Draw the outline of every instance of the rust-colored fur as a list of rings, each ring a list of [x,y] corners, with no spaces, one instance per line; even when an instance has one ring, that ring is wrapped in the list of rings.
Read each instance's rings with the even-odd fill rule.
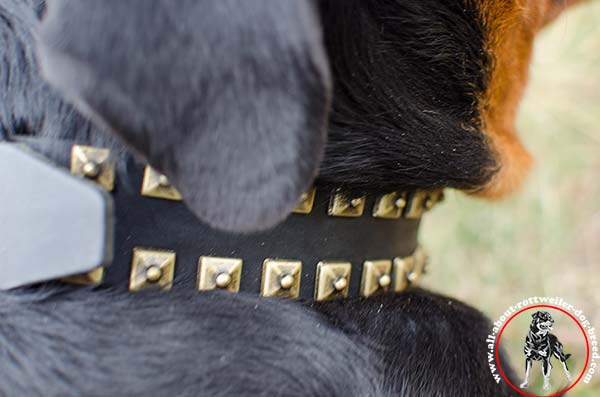
[[[528,72],[535,37],[542,27],[553,20],[565,9],[580,0],[482,0],[479,5],[482,19],[487,33],[486,48],[493,62],[486,93],[480,100],[480,110],[485,133],[488,135],[500,167],[499,171],[487,185],[473,193],[479,196],[492,199],[501,198],[513,192],[520,187],[527,175],[532,163],[532,158],[519,139],[515,127],[515,120],[519,103],[523,95],[528,78]]]

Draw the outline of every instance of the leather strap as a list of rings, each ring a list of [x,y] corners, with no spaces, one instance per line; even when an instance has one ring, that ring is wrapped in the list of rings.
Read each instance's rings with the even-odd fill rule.
[[[351,271],[347,291],[349,296],[368,295],[363,291],[365,262],[391,261],[395,258],[411,258],[418,246],[419,219],[387,219],[372,217],[372,211],[377,197],[366,197],[363,215],[356,217],[339,217],[329,215],[331,198],[335,192],[317,188],[312,210],[307,214],[292,214],[281,224],[269,231],[247,235],[235,235],[214,230],[201,222],[189,211],[183,202],[144,196],[140,194],[144,176],[144,166],[130,159],[122,170],[117,168],[112,195],[114,201],[115,223],[113,262],[105,271],[100,285],[131,290],[132,276],[132,265],[143,263],[143,259],[135,258],[134,251],[141,255],[151,252],[175,254],[172,288],[198,288],[199,257],[238,258],[242,260],[239,291],[254,293],[264,292],[265,260],[269,258],[301,262],[299,298],[309,300],[315,299],[318,262],[351,263]],[[34,140],[24,140],[34,149],[64,167],[70,167],[72,142]],[[153,285],[142,280],[142,287]],[[394,285],[404,284],[397,280]]]

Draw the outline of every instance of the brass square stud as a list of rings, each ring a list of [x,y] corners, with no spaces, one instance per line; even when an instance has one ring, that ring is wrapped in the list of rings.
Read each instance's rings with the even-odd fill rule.
[[[94,181],[110,192],[114,189],[114,182],[115,176],[114,165],[110,158],[110,150],[106,149],[80,145],[73,145],[71,152],[71,162],[70,169],[71,173]]]
[[[378,197],[375,203],[373,211],[373,217],[379,218],[390,219],[396,219],[400,218],[405,207],[406,207],[407,201],[406,193],[393,192],[388,194]]]
[[[314,299],[317,301],[331,300],[332,299],[347,297],[348,296],[350,277],[352,266],[350,262],[328,262],[322,261],[317,264],[317,268]]]
[[[138,248],[134,248],[130,278],[129,288],[132,292],[144,289],[155,289],[169,290],[172,286],[176,257],[175,252],[163,250],[154,250]]]
[[[426,210],[430,210],[437,204],[443,201],[444,199],[444,194],[442,189],[435,191],[429,193],[426,199],[425,198],[424,206]]]
[[[425,203],[428,196],[428,193],[424,191],[415,191],[411,196],[408,201],[404,215],[405,218],[412,219],[419,219],[422,215],[425,210]]]
[[[363,213],[365,205],[366,197],[349,198],[342,193],[338,192],[331,197],[329,204],[328,213],[330,216],[345,217],[360,217]]]
[[[388,290],[392,282],[391,276],[392,266],[392,260],[377,260],[375,261],[365,261],[363,267],[360,292],[363,297],[368,297],[379,292],[384,292]]]
[[[401,258],[399,257],[394,258],[393,263],[393,281],[392,290],[395,292],[401,292],[407,289],[409,285],[409,281],[408,276],[413,271],[414,267],[414,258],[415,257],[411,256]]]
[[[89,272],[66,277],[61,280],[66,283],[72,284],[83,285],[98,285],[102,283],[104,276],[104,267],[99,267]]]
[[[308,214],[312,211],[314,203],[316,192],[316,188],[313,187],[312,189],[305,193],[301,195],[298,206],[293,210],[294,213],[303,214]]]
[[[415,284],[419,282],[424,274],[426,265],[428,259],[425,251],[420,245],[412,255],[413,259],[414,265],[412,269],[407,276],[410,283]]]
[[[166,176],[161,174],[149,166],[146,166],[144,172],[141,193],[144,196],[164,199],[177,201],[181,201],[182,197],[178,191],[172,186]]]
[[[242,268],[242,259],[234,258],[227,258],[204,256],[200,256],[198,264],[198,273],[197,286],[198,290],[209,290],[220,289],[232,292],[238,292],[240,288],[240,284]]]
[[[302,262],[290,260],[266,259],[263,264],[261,287],[261,296],[274,296],[294,299],[299,296],[301,276]]]

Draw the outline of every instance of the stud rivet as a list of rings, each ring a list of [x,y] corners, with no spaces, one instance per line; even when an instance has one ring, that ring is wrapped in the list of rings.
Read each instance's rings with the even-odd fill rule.
[[[158,182],[161,187],[169,187],[170,185],[170,183],[168,179],[165,175],[160,175],[158,178]]]
[[[340,277],[333,283],[334,287],[337,291],[341,291],[345,289],[347,287],[348,283],[348,281],[346,277]]]
[[[434,201],[430,198],[428,198],[425,202],[425,206],[428,210],[432,209],[434,205]]]
[[[282,259],[274,259],[268,258],[264,260],[263,265],[260,291],[262,296],[274,296],[282,298],[289,298],[294,299],[298,297],[300,291],[302,263],[301,261]]]
[[[100,165],[97,162],[93,161],[88,161],[83,165],[82,169],[84,176],[88,178],[93,179],[97,178],[100,173],[101,167],[100,169]]]
[[[153,283],[159,281],[162,276],[162,269],[157,265],[152,265],[147,268],[145,272],[147,281]]]
[[[378,280],[378,283],[380,287],[384,288],[388,287],[391,283],[391,278],[388,274],[384,274],[380,276]]]
[[[407,203],[405,198],[401,197],[396,200],[394,204],[396,208],[401,209],[402,209],[406,206],[406,202]]]
[[[231,284],[232,278],[230,274],[225,272],[218,274],[215,280],[216,286],[219,288],[226,288]]]
[[[290,289],[294,284],[294,276],[293,276],[289,274],[282,276],[280,280],[280,285],[282,289]]]

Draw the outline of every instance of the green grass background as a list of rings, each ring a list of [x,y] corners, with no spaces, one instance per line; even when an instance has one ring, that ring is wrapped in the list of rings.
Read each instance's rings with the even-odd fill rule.
[[[536,43],[530,81],[517,123],[521,138],[535,158],[536,163],[524,188],[506,201],[495,203],[481,201],[456,192],[447,192],[445,203],[424,218],[421,240],[431,255],[429,273],[424,282],[426,287],[466,301],[480,309],[494,320],[509,306],[526,297],[539,295],[560,296],[582,309],[600,330],[600,0],[570,10],[541,34]],[[593,383],[576,387],[570,396],[583,397],[600,397],[600,373],[596,373]],[[519,341],[510,349],[514,367],[522,371],[522,342],[524,335],[510,335],[506,338]],[[564,344],[579,343],[581,336],[574,331],[560,337]],[[554,372],[562,372],[559,363],[554,363]]]

